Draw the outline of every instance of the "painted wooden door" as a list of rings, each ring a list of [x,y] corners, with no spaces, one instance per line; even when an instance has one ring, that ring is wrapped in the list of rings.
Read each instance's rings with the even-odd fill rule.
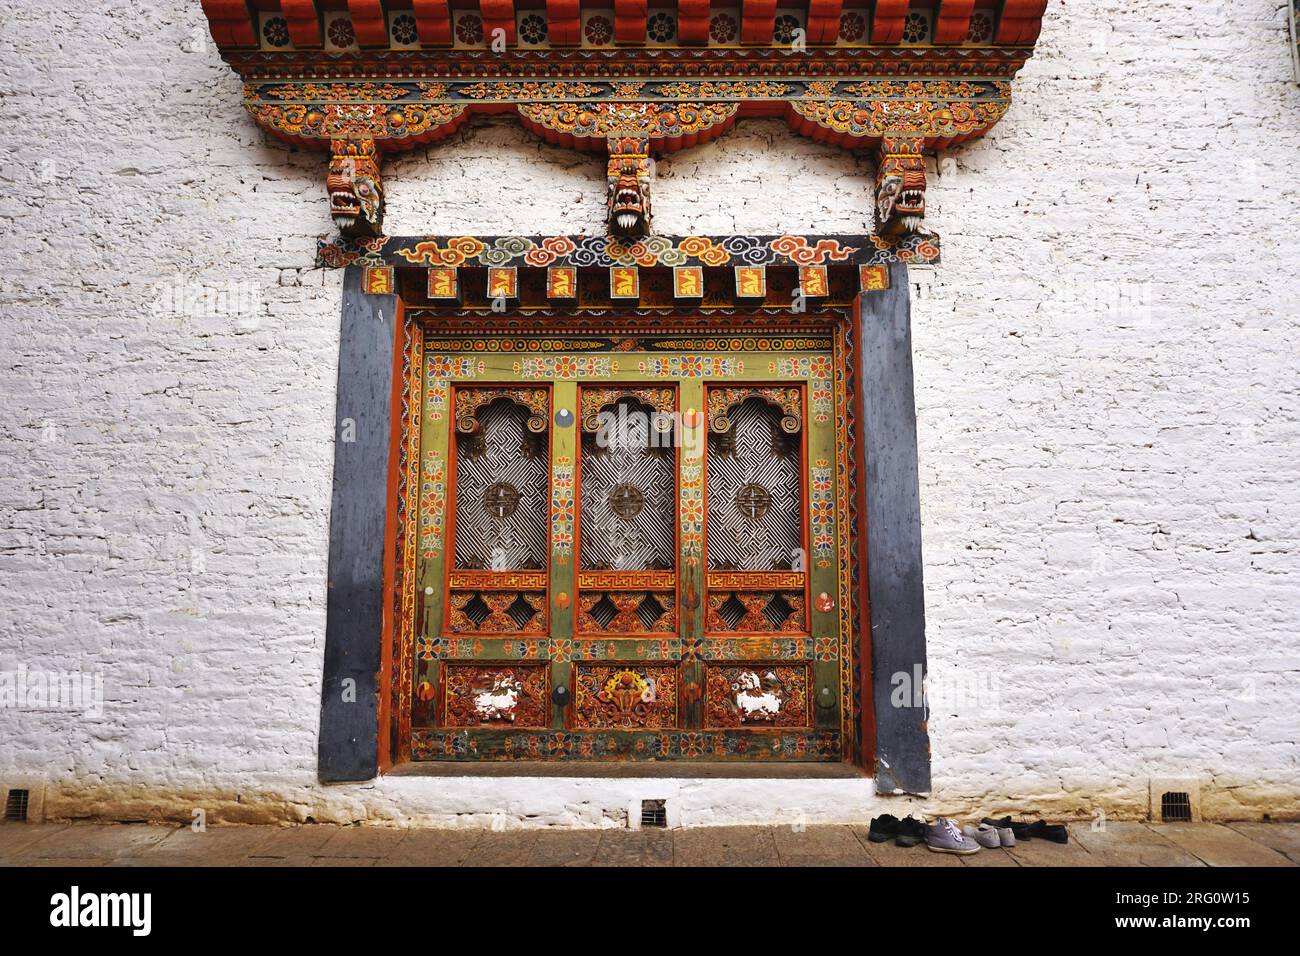
[[[848,589],[842,354],[830,335],[806,338],[699,339],[680,335],[613,341],[574,338],[534,340],[521,352],[491,349],[491,343],[429,338],[422,356],[424,396],[420,438],[419,547],[415,571],[422,607],[415,636],[411,744],[415,759],[841,759],[848,728],[851,678]]]

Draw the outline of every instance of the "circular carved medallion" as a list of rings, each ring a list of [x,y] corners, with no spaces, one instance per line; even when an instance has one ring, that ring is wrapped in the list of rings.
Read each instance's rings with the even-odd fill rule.
[[[497,482],[488,487],[484,492],[483,501],[484,506],[490,515],[499,519],[508,518],[514,514],[518,506],[520,495],[515,487],[505,482]]]
[[[767,489],[755,483],[747,483],[740,488],[736,495],[736,504],[742,515],[752,521],[756,521],[763,517],[770,507],[772,502],[771,496]]]
[[[609,495],[609,505],[617,515],[625,520],[630,520],[640,513],[645,504],[645,497],[643,491],[634,485],[624,483],[620,483],[613,488]]]

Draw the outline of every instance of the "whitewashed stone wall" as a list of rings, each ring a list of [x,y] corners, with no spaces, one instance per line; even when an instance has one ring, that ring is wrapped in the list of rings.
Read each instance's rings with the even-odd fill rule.
[[[1009,117],[987,138],[940,157],[929,191],[930,222],[944,237],[944,265],[912,275],[933,710],[934,808],[1145,815],[1150,776],[1199,776],[1205,813],[1218,818],[1299,815],[1300,391],[1298,387],[1300,90],[1291,82],[1283,9],[1273,0],[1206,3],[1056,0]],[[322,158],[267,141],[238,108],[239,84],[208,42],[197,4],[102,2],[75,9],[45,0],[0,0],[0,284],[0,668],[103,674],[106,700],[100,719],[0,709],[0,779],[45,774],[52,816],[187,817],[195,806],[222,820],[363,820],[397,823],[618,825],[630,798],[672,795],[685,823],[866,818],[882,805],[865,781],[535,781],[386,778],[370,786],[322,787],[314,779],[341,274],[312,268],[315,236],[329,230]],[[477,125],[448,143],[386,163],[392,233],[599,230],[604,192],[601,161],[546,146],[503,119]],[[658,164],[655,223],[662,232],[864,231],[869,221],[870,165],[763,120]]]

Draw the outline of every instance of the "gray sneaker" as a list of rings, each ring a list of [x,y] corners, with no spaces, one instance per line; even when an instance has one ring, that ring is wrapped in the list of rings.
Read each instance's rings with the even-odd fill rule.
[[[928,826],[926,840],[927,846],[931,851],[961,855],[968,855],[976,853],[980,850],[980,845],[968,837],[963,835],[957,825],[949,818],[940,818],[936,823]]]
[[[962,828],[963,833],[984,848],[997,848],[1002,846],[1000,830],[982,823],[978,828],[973,826],[966,826]]]

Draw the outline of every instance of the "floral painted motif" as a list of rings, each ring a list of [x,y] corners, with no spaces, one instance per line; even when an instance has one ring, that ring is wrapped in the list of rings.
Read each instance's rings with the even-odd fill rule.
[[[835,533],[835,507],[833,501],[833,472],[827,459],[818,459],[812,468],[810,514],[813,556],[819,567],[829,567],[834,553]]]
[[[726,13],[714,14],[710,22],[710,38],[712,42],[719,44],[727,44],[732,43],[736,40],[738,32],[738,24],[734,17]]]
[[[861,40],[866,32],[866,21],[862,14],[854,11],[841,14],[839,29],[839,40],[851,43]]]
[[[393,19],[390,32],[394,43],[402,45],[410,45],[416,43],[418,39],[417,21],[411,14],[400,14]]]
[[[445,461],[434,452],[430,452],[425,458],[420,489],[420,548],[425,560],[431,560],[441,553],[444,536],[444,521],[447,493]]]
[[[660,357],[641,361],[638,365],[639,373],[657,378],[687,379],[726,376],[742,373],[744,369],[743,362],[724,357],[691,355]]]
[[[572,553],[575,509],[572,459],[566,456],[560,456],[556,460],[552,478],[551,523],[552,553],[563,563]]]
[[[829,356],[792,356],[781,358],[769,364],[769,371],[778,377],[809,380],[810,404],[816,423],[824,423],[828,421],[833,410],[833,392],[832,385],[833,367]]]
[[[544,16],[535,13],[531,13],[521,18],[518,31],[520,39],[525,43],[535,45],[543,43],[547,40],[548,32],[547,22]]]
[[[688,558],[699,558],[702,554],[704,505],[703,500],[703,469],[698,459],[683,460],[680,466],[680,491],[679,496],[681,543],[682,555]]]
[[[647,37],[656,42],[665,43],[670,41],[676,36],[677,28],[675,18],[669,12],[659,11],[650,16],[647,21]]]
[[[278,48],[287,46],[290,41],[290,35],[288,29],[287,21],[281,17],[271,17],[264,22],[262,32],[267,45]]]
[[[476,14],[465,14],[456,19],[455,33],[457,40],[462,43],[468,45],[481,44],[484,39],[483,20]]]
[[[611,42],[613,35],[613,25],[607,17],[595,14],[588,19],[584,27],[584,35],[588,43],[594,46],[604,46]]]
[[[802,25],[797,17],[788,14],[784,14],[775,18],[774,23],[773,39],[776,44],[789,44],[793,43]]]
[[[333,45],[340,48],[346,48],[355,44],[356,38],[353,26],[350,20],[344,17],[335,17],[329,24],[327,31],[328,38]]]
[[[514,371],[526,379],[571,380],[581,377],[607,377],[618,370],[617,363],[606,357],[562,355],[550,355],[539,357],[530,357],[514,364]]]

